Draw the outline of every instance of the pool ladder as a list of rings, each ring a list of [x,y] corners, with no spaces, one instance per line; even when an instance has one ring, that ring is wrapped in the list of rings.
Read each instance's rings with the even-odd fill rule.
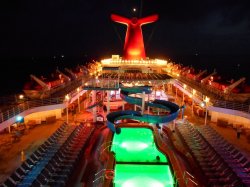
[[[99,181],[101,180],[102,184],[103,183],[105,179],[112,179],[107,177],[109,177],[107,172],[108,172],[112,171],[114,174],[114,170],[112,169],[103,169],[99,171],[100,172],[95,173],[95,180],[93,180],[93,184],[94,184]],[[99,183],[95,185],[93,186],[97,186],[96,185],[98,186],[98,184],[101,184]]]
[[[107,169],[103,169],[99,171],[100,172],[95,173],[95,180],[93,180],[93,184],[97,182],[101,179],[103,183],[104,179],[104,173],[106,170]]]
[[[194,176],[189,173],[188,171],[184,171],[183,176],[183,178],[185,182],[186,186],[194,187],[198,186],[198,183],[194,180],[196,180]]]

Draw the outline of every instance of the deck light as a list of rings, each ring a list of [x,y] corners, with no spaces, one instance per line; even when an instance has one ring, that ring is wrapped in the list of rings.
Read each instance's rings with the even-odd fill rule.
[[[17,122],[21,122],[23,119],[23,117],[21,116],[17,116],[16,119]]]
[[[20,94],[22,95],[19,95],[19,99],[24,99],[24,95]]]

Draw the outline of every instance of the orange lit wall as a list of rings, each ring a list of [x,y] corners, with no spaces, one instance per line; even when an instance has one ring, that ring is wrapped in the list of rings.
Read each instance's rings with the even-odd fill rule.
[[[158,15],[153,15],[143,18],[139,19],[135,17],[130,19],[114,14],[112,14],[111,17],[112,20],[119,23],[124,24],[128,27],[127,28],[124,46],[123,53],[123,59],[132,60],[136,60],[145,59],[146,57],[144,46],[143,37],[142,33],[141,26],[145,24],[151,23],[158,20]]]

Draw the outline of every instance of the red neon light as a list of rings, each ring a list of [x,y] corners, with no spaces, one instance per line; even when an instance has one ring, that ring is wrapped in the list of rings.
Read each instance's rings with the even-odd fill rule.
[[[142,18],[138,19],[139,18],[134,17],[130,19],[114,14],[112,14],[111,17],[112,20],[119,23],[124,24],[128,27],[127,28],[124,46],[123,53],[123,58],[126,59],[130,60],[141,59],[145,59],[146,57],[144,46],[142,30],[141,27],[142,25],[154,22],[158,20],[158,16],[157,14]]]

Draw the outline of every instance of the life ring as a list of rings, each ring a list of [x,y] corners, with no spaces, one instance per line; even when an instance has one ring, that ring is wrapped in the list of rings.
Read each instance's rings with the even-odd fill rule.
[[[112,170],[106,170],[105,173],[105,178],[110,180],[114,178],[114,171]]]

